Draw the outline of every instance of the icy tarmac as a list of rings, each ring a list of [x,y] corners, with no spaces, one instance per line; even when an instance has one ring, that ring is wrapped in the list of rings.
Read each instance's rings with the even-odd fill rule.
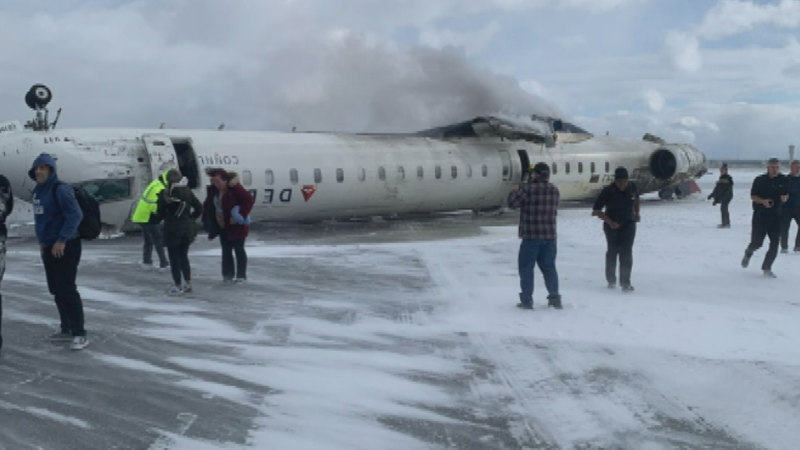
[[[248,241],[249,281],[241,285],[221,284],[218,244],[200,237],[191,250],[194,294],[169,297],[170,274],[141,270],[139,236],[86,242],[77,282],[84,301],[91,346],[78,353],[44,339],[57,327],[56,312],[29,227],[16,228],[9,242],[8,267],[3,284],[5,342],[0,363],[0,449],[240,449],[368,449],[451,448],[463,449],[572,448],[670,449],[675,448],[793,448],[800,439],[800,298],[800,254],[780,254],[773,268],[779,279],[764,279],[759,268],[766,249],[757,252],[747,270],[739,265],[750,231],[749,188],[756,171],[732,171],[736,185],[731,229],[718,231],[719,209],[704,200],[717,174],[702,179],[703,194],[673,202],[646,200],[634,248],[633,294],[607,289],[603,278],[604,236],[586,204],[560,210],[558,264],[565,310],[546,310],[542,277],[536,273],[535,311],[517,310],[516,213],[492,218],[458,214],[423,219],[306,225],[258,225]]]

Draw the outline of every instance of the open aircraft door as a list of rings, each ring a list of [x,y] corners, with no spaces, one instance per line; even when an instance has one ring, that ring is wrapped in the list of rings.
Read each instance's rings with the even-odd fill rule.
[[[142,140],[145,146],[150,173],[149,179],[151,180],[159,176],[166,170],[170,168],[178,168],[178,162],[175,150],[171,140],[168,136],[161,134],[146,134],[142,136]]]

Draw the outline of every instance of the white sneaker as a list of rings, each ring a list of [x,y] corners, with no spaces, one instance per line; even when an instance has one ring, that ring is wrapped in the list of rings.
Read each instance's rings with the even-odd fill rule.
[[[151,264],[141,263],[140,266],[143,270],[153,270],[154,268],[155,267]]]
[[[89,342],[87,337],[85,336],[75,336],[72,340],[70,347],[71,350],[81,350],[88,346]]]
[[[245,283],[247,279],[245,278],[237,278],[232,281],[235,283]]]
[[[182,292],[185,293],[191,293],[192,291],[192,289],[191,284],[187,283],[183,285]]]
[[[172,295],[181,295],[184,291],[180,287],[174,286],[169,290],[169,294]]]
[[[163,273],[172,271],[169,265],[166,266],[157,268],[158,272]]]

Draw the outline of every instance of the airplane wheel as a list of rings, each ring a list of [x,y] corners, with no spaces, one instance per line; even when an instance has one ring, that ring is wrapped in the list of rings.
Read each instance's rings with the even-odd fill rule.
[[[44,108],[52,99],[52,92],[48,87],[42,84],[36,84],[30,88],[25,97],[26,104],[33,109],[37,109]]]

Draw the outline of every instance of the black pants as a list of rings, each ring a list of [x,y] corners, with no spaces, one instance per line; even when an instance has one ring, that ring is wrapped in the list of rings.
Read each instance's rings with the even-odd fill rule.
[[[169,265],[164,250],[164,242],[161,224],[154,224],[145,223],[141,224],[143,235],[143,256],[142,260],[143,264],[152,265],[152,252],[154,248],[159,258],[159,266],[163,268]]]
[[[6,246],[4,237],[0,235],[0,284],[1,286],[5,268]],[[2,348],[3,339],[2,338],[2,294],[0,294],[0,348]]]
[[[605,261],[605,272],[607,283],[616,283],[616,263],[618,258],[620,267],[619,272],[619,281],[621,286],[630,286],[633,261],[632,250],[636,232],[636,222],[628,222],[622,224],[618,229],[612,229],[609,225],[604,224],[604,231],[607,242],[607,249]]]
[[[762,270],[770,270],[773,263],[777,256],[780,236],[780,216],[775,213],[765,213],[754,210],[752,218],[751,240],[745,251],[746,255],[750,256],[763,245],[765,237],[769,236],[769,247],[762,264]]]
[[[792,221],[793,221],[798,225],[798,229],[795,240],[794,249],[800,249],[800,206],[796,206],[796,207],[784,209],[781,215],[781,229],[780,244],[782,249],[788,249],[789,232]]]
[[[170,243],[170,244],[167,248],[171,265],[171,271],[174,283],[177,286],[181,286],[181,275],[188,284],[191,280],[191,269],[188,256],[188,252],[191,241],[188,237],[175,244]]]
[[[59,314],[61,331],[66,333],[70,333],[74,336],[85,336],[86,332],[84,328],[84,315],[82,301],[76,285],[77,271],[81,256],[82,248],[80,239],[72,239],[66,243],[63,256],[57,259],[51,254],[52,247],[45,247],[42,251],[41,257],[44,264],[49,292],[54,295]]]
[[[721,221],[721,225],[726,226],[730,226],[730,224],[729,205],[730,201],[720,202]]]
[[[220,236],[220,240],[222,248],[222,275],[224,280],[231,280],[235,277],[241,279],[246,279],[247,261],[247,255],[244,247],[245,243],[245,239],[235,240],[230,241]],[[236,259],[234,272],[234,252]]]

